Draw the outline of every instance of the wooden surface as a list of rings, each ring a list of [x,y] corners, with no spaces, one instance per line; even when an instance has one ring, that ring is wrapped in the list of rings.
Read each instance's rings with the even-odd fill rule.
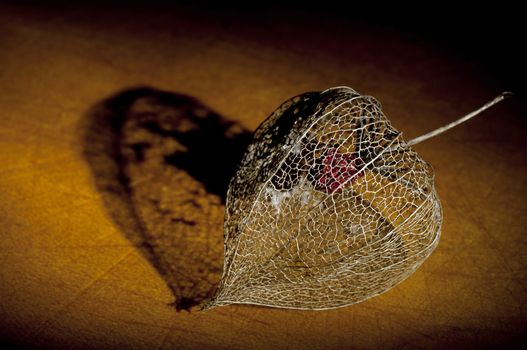
[[[288,348],[462,348],[489,345],[520,344],[527,321],[527,231],[527,161],[525,107],[520,97],[504,102],[477,119],[415,148],[436,170],[436,187],[444,209],[442,238],[436,251],[413,276],[387,293],[357,305],[332,311],[308,312],[245,306],[226,306],[206,312],[175,310],[174,293],[203,299],[212,288],[221,266],[222,182],[216,184],[214,174],[229,175],[218,165],[196,169],[191,161],[182,167],[158,162],[179,146],[164,138],[125,131],[117,146],[145,137],[156,145],[147,156],[148,163],[120,162],[127,177],[134,180],[134,192],[120,192],[105,181],[119,175],[106,148],[96,145],[116,145],[112,128],[99,119],[116,112],[109,101],[138,86],[150,87],[125,100],[128,115],[146,110],[162,126],[165,111],[178,121],[176,104],[158,102],[159,94],[177,98],[190,95],[193,108],[217,115],[215,125],[224,127],[193,140],[192,149],[210,148],[196,155],[197,160],[210,160],[221,155],[212,151],[223,140],[209,136],[228,132],[232,121],[238,134],[252,130],[285,100],[300,93],[344,84],[379,99],[395,127],[410,139],[456,118],[498,94],[504,86],[497,78],[476,63],[412,36],[338,21],[313,25],[312,18],[276,18],[272,24],[259,18],[236,20],[231,16],[200,15],[195,9],[104,11],[93,9],[38,9],[0,5],[0,314],[0,340],[32,348],[191,348],[200,347],[241,349]],[[181,284],[206,278],[208,285]],[[225,142],[226,161],[235,158]],[[198,203],[194,212],[181,198]],[[208,258],[205,270],[198,268]]]

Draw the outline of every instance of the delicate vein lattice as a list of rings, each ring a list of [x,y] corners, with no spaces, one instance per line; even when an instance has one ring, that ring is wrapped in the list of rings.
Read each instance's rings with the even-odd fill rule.
[[[326,309],[354,304],[386,291],[412,274],[437,246],[442,220],[441,206],[434,188],[434,171],[403,139],[400,133],[392,127],[375,98],[361,95],[348,87],[330,89],[320,93],[306,93],[284,103],[259,127],[237,173],[230,183],[225,220],[225,251],[224,274],[216,295],[206,307],[235,303],[242,303],[301,309]]]

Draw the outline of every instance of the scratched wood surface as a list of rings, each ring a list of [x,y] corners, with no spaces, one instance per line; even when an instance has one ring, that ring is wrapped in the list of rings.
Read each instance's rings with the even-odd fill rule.
[[[97,11],[93,9],[53,10],[0,5],[0,339],[8,343],[41,348],[274,348],[420,348],[518,344],[527,323],[527,234],[527,162],[525,106],[519,98],[507,101],[476,120],[415,148],[436,170],[436,186],[445,212],[440,246],[413,276],[387,293],[354,306],[330,311],[312,312],[229,305],[202,313],[194,308],[181,312],[173,305],[175,294],[184,300],[207,298],[221,268],[222,194],[225,182],[210,174],[227,177],[242,143],[230,143],[235,135],[247,135],[284,100],[300,93],[344,84],[377,97],[396,128],[409,139],[460,116],[493,97],[503,88],[494,76],[471,61],[464,60],[415,37],[338,22],[311,27],[309,19],[278,18],[272,24],[258,19],[236,21],[229,17],[200,16],[195,10]],[[215,128],[190,140],[180,135],[197,128],[204,114]],[[115,113],[115,97],[120,118],[118,141],[111,125],[97,119]],[[192,106],[189,124],[179,123],[181,98]],[[183,159],[178,152],[195,151],[195,158]],[[120,164],[108,149],[119,152]],[[124,174],[128,181],[124,185],[117,180]],[[228,153],[223,164],[219,150]],[[135,123],[146,115],[147,124]],[[199,160],[213,163],[197,166]]]

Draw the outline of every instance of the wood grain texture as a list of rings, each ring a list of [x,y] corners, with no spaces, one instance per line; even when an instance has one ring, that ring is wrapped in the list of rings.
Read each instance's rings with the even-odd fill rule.
[[[164,270],[147,255],[141,242],[131,238],[129,225],[118,220],[134,220],[122,212],[116,216],[86,154],[86,121],[93,117],[93,108],[126,90],[141,86],[171,94],[191,96],[201,108],[218,116],[219,123],[234,122],[237,133],[253,129],[287,98],[302,93],[345,84],[379,99],[394,126],[410,139],[452,120],[497,95],[503,87],[496,78],[475,63],[450,54],[423,39],[340,21],[313,26],[310,18],[275,18],[273,23],[258,17],[239,20],[229,16],[214,16],[183,8],[106,11],[99,8],[48,9],[0,5],[0,242],[0,340],[33,348],[87,348],[180,349],[201,347],[238,349],[295,348],[463,348],[472,346],[512,344],[521,340],[527,323],[527,235],[527,161],[525,107],[520,97],[506,102],[465,125],[415,147],[424,160],[435,166],[437,190],[445,212],[440,246],[413,276],[387,293],[357,305],[332,311],[310,312],[232,305],[205,312],[176,310],[173,305],[175,291],[185,279],[204,278],[197,265],[209,258],[210,266],[221,266],[222,205],[219,190],[201,177],[206,170],[160,162],[181,147],[199,147],[129,130],[125,142],[160,141],[148,156],[152,163],[135,163],[125,169],[137,181],[127,197],[144,230],[160,244],[155,256],[163,256],[171,267]],[[179,108],[165,106],[153,112],[161,126],[167,108],[172,122]],[[181,247],[180,235],[196,232],[196,240],[189,239],[196,251]],[[218,139],[204,137],[200,142],[211,149],[217,147]],[[195,212],[181,203],[183,198],[200,203]],[[193,294],[192,283],[177,291]],[[199,223],[187,230],[183,219]],[[185,253],[195,261],[178,260],[178,256]],[[205,160],[210,154],[201,152],[196,159]],[[222,167],[218,164],[208,170],[213,174]],[[163,209],[171,213],[158,216]],[[183,129],[197,126],[177,125]]]

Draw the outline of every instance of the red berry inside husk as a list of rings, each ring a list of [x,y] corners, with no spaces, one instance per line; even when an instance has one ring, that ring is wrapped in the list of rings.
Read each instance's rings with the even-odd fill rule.
[[[359,159],[350,153],[343,154],[338,152],[336,148],[331,148],[324,153],[322,164],[323,167],[316,182],[316,189],[323,190],[328,193],[333,193],[339,191],[353,183],[356,179],[364,174],[358,166]]]

